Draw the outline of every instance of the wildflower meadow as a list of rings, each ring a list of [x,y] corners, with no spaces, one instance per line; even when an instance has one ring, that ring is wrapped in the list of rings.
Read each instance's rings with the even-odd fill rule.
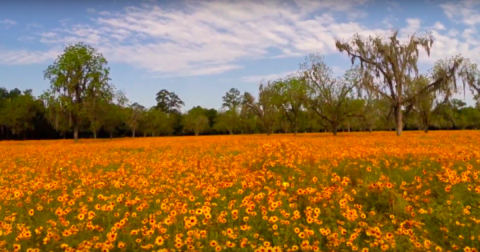
[[[7,251],[314,251],[477,251],[480,246],[480,131],[435,131],[430,133],[406,132],[399,138],[392,132],[357,133],[339,134],[336,138],[327,134],[216,136],[147,138],[135,139],[81,140],[75,144],[71,140],[8,142],[0,142],[0,250]]]

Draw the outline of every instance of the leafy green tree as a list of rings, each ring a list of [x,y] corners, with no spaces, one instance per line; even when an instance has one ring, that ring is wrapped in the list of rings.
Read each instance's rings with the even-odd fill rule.
[[[180,112],[181,107],[186,105],[185,104],[174,92],[171,92],[165,89],[162,89],[156,94],[156,98],[157,104],[156,108],[165,113]]]
[[[46,117],[48,121],[60,135],[66,138],[66,133],[70,131],[72,126],[71,115],[68,111],[66,107],[66,103],[64,99],[56,99],[51,91],[45,91],[40,97],[44,104],[46,113]]]
[[[167,114],[162,111],[158,110],[156,107],[152,107],[145,113],[146,131],[144,132],[150,132],[152,136],[154,136],[164,134],[170,134],[172,131],[172,127],[171,122]]]
[[[429,79],[425,76],[421,75],[416,78],[411,82],[411,86],[409,91],[415,93],[419,93],[413,101],[411,110],[415,113],[415,117],[419,123],[420,127],[424,130],[425,133],[428,133],[428,130],[431,123],[432,114],[434,110],[435,104],[435,100],[436,96],[435,92],[428,92],[420,93],[420,91],[424,89],[429,83]]]
[[[266,83],[261,83],[259,87],[259,92],[258,101],[255,101],[255,98],[249,93],[245,91],[243,98],[243,102],[257,117],[263,128],[264,132],[268,135],[273,133],[277,115],[277,111],[274,100],[274,92],[271,81]]]
[[[218,122],[219,122],[217,126],[221,129],[227,129],[230,135],[232,135],[238,129],[240,121],[239,113],[239,109],[242,102],[242,96],[239,90],[235,88],[231,88],[222,98],[223,102],[222,105],[222,109],[228,109],[219,114]]]
[[[216,109],[210,108],[212,109],[204,109],[204,113],[207,117],[209,121],[209,129],[212,129],[217,119],[218,115],[218,111]]]
[[[0,87],[0,123],[1,139],[3,139],[5,138],[5,134],[7,130],[6,127],[6,119],[4,115],[3,114],[5,110],[4,111],[5,104],[9,96],[9,92],[6,88],[2,87]]]
[[[480,129],[480,110],[477,109],[472,107],[464,107],[466,108],[462,108],[459,112],[459,116],[462,120],[462,128],[479,129]]]
[[[240,105],[242,101],[242,97],[240,92],[239,90],[235,88],[231,88],[222,98],[223,102],[222,106],[223,108],[227,108],[230,110],[236,110],[239,105]]]
[[[189,110],[184,116],[184,122],[185,120],[184,128],[184,132],[194,132],[195,136],[197,136],[207,130],[208,130],[209,126],[209,121],[205,113],[204,109],[199,106],[198,106]]]
[[[243,97],[245,96],[242,96],[242,104],[240,105],[239,120],[239,129],[241,134],[247,133],[251,133],[255,132],[255,126],[257,123],[257,119],[255,115],[247,105],[247,104],[243,102]]]
[[[11,130],[13,134],[19,135],[23,135],[23,139],[27,138],[25,134],[27,130],[32,130],[34,126],[33,120],[35,117],[39,104],[35,98],[31,93],[31,90],[27,90],[22,94],[18,94],[16,93],[4,102],[2,112],[0,115],[3,119],[5,126]]]
[[[230,135],[232,135],[238,127],[239,117],[235,111],[230,109],[228,110],[222,110],[218,115],[216,119],[217,119],[215,123],[215,128],[220,131],[227,130]]]
[[[80,124],[86,113],[85,109],[87,102],[91,100],[93,94],[101,94],[111,92],[111,86],[109,83],[109,70],[106,59],[92,47],[79,42],[78,44],[67,46],[62,54],[58,56],[54,63],[47,68],[44,73],[44,77],[50,80],[51,85],[49,91],[50,95],[65,105],[63,107],[68,113],[72,123],[74,135],[74,140],[78,141]]]
[[[334,78],[332,70],[326,65],[322,56],[318,54],[311,54],[302,65],[301,67],[305,75],[307,86],[307,92],[304,100],[308,108],[315,112],[316,114],[328,123],[332,131],[333,135],[337,135],[338,128],[347,118],[355,116],[354,111],[352,92],[359,81],[359,75],[357,70],[353,69],[347,72],[343,78]]]
[[[119,90],[115,94],[113,102],[105,104],[105,109],[106,113],[103,116],[103,127],[109,134],[112,139],[113,135],[116,129],[124,123],[127,119],[125,112],[124,112],[128,103],[128,99],[123,91]]]
[[[88,93],[85,100],[85,108],[84,106],[86,116],[89,122],[89,128],[93,134],[95,139],[97,138],[97,133],[102,127],[105,123],[104,119],[109,112],[108,110],[110,106],[109,105],[113,102],[114,96],[114,92],[112,88],[107,84],[103,90],[96,87],[93,87],[87,91]],[[96,80],[99,81],[107,81],[105,80]]]
[[[126,108],[125,112],[127,113],[126,116],[127,120],[126,122],[132,132],[132,138],[135,138],[136,134],[136,132],[138,129],[143,118],[145,110],[145,107],[135,102],[133,104]]]
[[[303,102],[302,97],[304,97],[306,88],[305,77],[293,76],[288,76],[287,78],[273,82],[273,86],[274,100],[275,104],[279,107],[282,112],[287,120],[291,125],[293,129],[295,136],[298,131],[298,119],[301,108],[302,110]]]
[[[372,132],[376,121],[380,115],[380,108],[376,105],[378,105],[378,97],[375,93],[368,89],[364,90],[363,91],[361,85],[358,90],[359,91],[359,95],[363,101],[363,103],[361,107],[361,112],[359,112],[362,116],[360,120],[361,125],[367,129],[371,134]]]

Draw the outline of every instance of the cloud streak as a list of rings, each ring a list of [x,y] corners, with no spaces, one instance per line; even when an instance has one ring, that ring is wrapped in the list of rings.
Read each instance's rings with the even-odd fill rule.
[[[241,78],[240,80],[244,82],[253,83],[259,83],[262,81],[272,81],[292,75],[298,72],[298,70],[291,70],[293,71],[289,71],[271,74],[266,75],[262,75],[246,76]]]
[[[8,26],[12,26],[17,24],[17,22],[13,20],[9,19],[2,19],[4,20],[0,20],[0,24],[4,25],[8,27]]]

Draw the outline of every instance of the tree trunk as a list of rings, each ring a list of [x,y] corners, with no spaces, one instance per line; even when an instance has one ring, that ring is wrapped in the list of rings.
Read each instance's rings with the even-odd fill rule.
[[[400,106],[399,105],[394,109],[395,115],[396,128],[397,136],[400,136],[402,134],[403,124],[402,111]]]
[[[338,124],[336,123],[332,123],[332,131],[334,136],[337,136],[338,128]]]
[[[94,139],[97,139],[97,134],[98,133],[94,132],[93,131]]]
[[[78,123],[75,119],[74,132],[74,141],[77,142],[78,142],[79,134],[79,128]]]
[[[298,123],[297,116],[295,116],[294,125],[294,134],[296,137],[298,130]]]
[[[199,136],[199,132],[197,131],[195,131],[195,136]]]
[[[145,131],[144,133],[144,137],[147,137],[147,133]]]
[[[111,131],[110,133],[110,139],[114,138],[113,137],[113,133]]]
[[[229,135],[233,135],[233,131],[231,130],[227,130],[229,131]]]
[[[427,118],[425,118],[424,121],[424,132],[427,133],[428,133],[429,123]]]
[[[135,127],[132,131],[132,138],[135,138]]]
[[[369,126],[369,132],[372,133],[373,129],[372,131],[372,126]]]

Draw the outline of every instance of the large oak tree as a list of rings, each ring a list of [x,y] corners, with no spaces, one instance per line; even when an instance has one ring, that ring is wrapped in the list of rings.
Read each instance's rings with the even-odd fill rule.
[[[107,60],[91,46],[82,43],[78,43],[66,47],[64,51],[44,72],[44,77],[50,80],[51,85],[48,93],[56,99],[62,101],[72,123],[75,141],[78,141],[80,124],[86,113],[87,101],[89,104],[98,97],[107,96],[107,93],[112,91],[109,81],[109,69],[107,66]]]
[[[421,93],[425,93],[442,90],[448,96],[452,88],[456,87],[456,77],[461,76],[470,84],[474,83],[474,77],[467,78],[468,68],[463,64],[464,60],[461,56],[455,56],[449,59],[436,62],[432,76],[433,80],[422,89],[414,93],[410,93],[406,92],[408,84],[419,76],[418,65],[419,53],[420,49],[424,49],[429,57],[434,40],[433,36],[429,33],[418,35],[411,35],[406,41],[402,42],[398,37],[398,31],[394,31],[391,36],[386,39],[381,36],[372,37],[374,36],[364,37],[358,34],[354,35],[350,41],[341,41],[336,38],[336,47],[341,52],[346,52],[353,64],[358,60],[362,68],[372,77],[370,82],[363,82],[364,86],[389,100],[393,109],[396,125],[397,135],[401,135],[403,127],[403,118],[402,109],[406,108],[407,110],[412,108],[415,100]]]

